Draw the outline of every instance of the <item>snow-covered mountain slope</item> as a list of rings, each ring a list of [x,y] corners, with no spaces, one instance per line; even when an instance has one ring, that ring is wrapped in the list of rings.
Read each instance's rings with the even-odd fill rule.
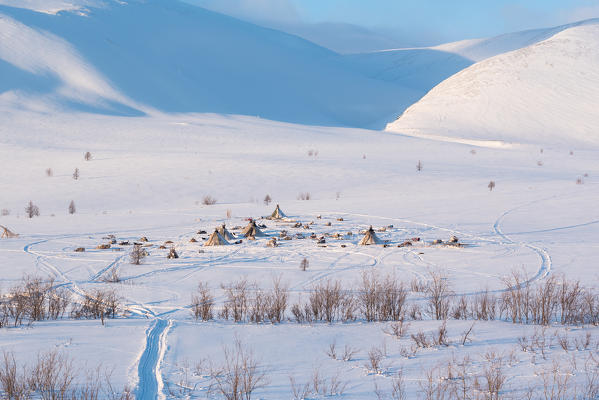
[[[491,38],[464,40],[432,47],[397,49],[351,55],[345,56],[352,61],[360,71],[373,78],[394,83],[420,91],[423,95],[444,80],[475,63],[494,56],[526,47],[547,39],[562,31],[579,25],[594,24],[596,20],[590,20],[551,28],[530,30],[506,34]]]
[[[436,87],[417,103],[409,108],[398,120],[388,125],[386,130],[396,132],[461,141],[472,140],[546,144],[561,144],[570,146],[599,145],[599,115],[596,111],[599,104],[599,19],[568,28],[543,41],[528,47],[484,60],[456,74]]]
[[[14,102],[27,94],[36,93],[32,100],[30,95],[24,105],[41,99],[64,106],[83,105],[121,113],[147,112],[154,109],[167,112],[209,112],[258,116],[270,119],[311,124],[344,125],[379,128],[420,97],[416,92],[369,78],[349,67],[346,59],[331,51],[294,36],[248,23],[175,0],[152,0],[144,2],[134,0],[127,2],[82,2],[64,6],[69,10],[52,14],[63,2],[55,1],[45,8],[38,2],[21,2],[22,8],[0,6],[0,63],[3,72],[0,76],[1,97]],[[86,92],[89,96],[67,96],[64,92],[75,93]]]

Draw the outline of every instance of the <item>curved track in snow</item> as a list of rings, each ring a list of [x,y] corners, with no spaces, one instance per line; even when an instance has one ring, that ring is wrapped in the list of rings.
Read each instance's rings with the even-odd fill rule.
[[[162,319],[155,319],[146,332],[146,346],[140,358],[138,368],[138,384],[136,392],[136,398],[140,400],[145,400],[164,399],[165,397],[162,392],[163,384],[160,366],[166,350],[166,336],[173,322]]]

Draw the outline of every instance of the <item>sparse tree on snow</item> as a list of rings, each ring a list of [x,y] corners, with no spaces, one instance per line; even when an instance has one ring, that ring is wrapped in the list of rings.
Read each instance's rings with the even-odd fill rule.
[[[29,217],[27,218],[32,218],[35,216],[39,216],[40,214],[39,207],[35,205],[34,205],[32,201],[31,200],[25,209],[26,215]]]
[[[73,179],[78,180],[80,175],[79,173],[79,169],[77,168],[76,167],[72,175]]]
[[[69,214],[74,214],[76,212],[76,208],[75,204],[73,200],[72,199],[68,207]]]

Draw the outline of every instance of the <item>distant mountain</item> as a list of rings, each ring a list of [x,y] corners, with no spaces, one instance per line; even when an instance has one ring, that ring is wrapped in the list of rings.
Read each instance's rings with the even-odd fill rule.
[[[292,35],[261,27],[175,0],[131,0],[127,2],[80,0],[79,7],[75,1],[0,0],[1,3],[22,7],[0,6],[0,102],[34,108],[55,106],[99,112],[132,115],[153,111],[240,114],[298,123],[379,128],[419,98],[419,93],[368,77],[351,67],[348,60],[334,52]],[[62,4],[68,11],[59,11]]]
[[[454,75],[437,86],[418,102],[406,110],[400,118],[387,126],[387,130],[415,135],[456,141],[477,140],[489,143],[500,142],[551,144],[574,146],[595,145],[599,144],[599,75],[599,20],[591,20],[546,31],[536,36],[529,36],[530,40],[545,39],[529,46],[489,58],[475,64]],[[480,42],[463,46],[458,50],[461,54],[482,57],[485,49],[487,53],[521,45],[523,35],[515,34],[503,37],[503,46],[494,46],[488,42]]]

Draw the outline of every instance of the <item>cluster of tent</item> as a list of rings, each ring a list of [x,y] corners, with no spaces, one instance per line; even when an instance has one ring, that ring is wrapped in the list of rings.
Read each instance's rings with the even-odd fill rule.
[[[225,223],[219,227],[217,227],[204,244],[204,246],[219,246],[232,244],[229,242],[238,239],[227,229]],[[255,220],[251,219],[246,227],[241,231],[240,236],[251,239],[267,236],[264,232],[261,231]],[[365,232],[365,235],[359,243],[359,245],[376,245],[383,244],[383,241],[378,238],[372,226]],[[287,215],[281,210],[278,204],[271,215],[265,218],[272,220],[282,220],[287,218]]]

